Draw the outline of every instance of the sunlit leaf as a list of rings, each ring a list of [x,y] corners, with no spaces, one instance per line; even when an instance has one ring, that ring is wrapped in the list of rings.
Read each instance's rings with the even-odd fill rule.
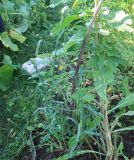
[[[10,37],[9,37],[7,32],[3,32],[0,36],[0,40],[5,47],[9,48],[14,51],[18,51],[18,46],[11,41]]]
[[[26,40],[26,37],[25,37],[21,34],[17,32],[14,30],[10,30],[10,37],[22,43]]]

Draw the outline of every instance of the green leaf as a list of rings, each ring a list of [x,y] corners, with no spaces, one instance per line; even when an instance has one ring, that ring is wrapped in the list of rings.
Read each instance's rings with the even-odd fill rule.
[[[93,68],[94,68],[98,65],[99,57],[100,56],[94,55],[96,56],[92,56],[89,60],[89,66]]]
[[[64,22],[60,22],[56,24],[54,28],[53,28],[51,33],[52,33],[53,36],[57,36],[60,32],[70,25],[70,23],[71,23],[75,20],[79,18],[80,17],[76,15],[72,15],[67,17],[62,21]]]
[[[122,142],[121,142],[118,148],[118,153],[122,154],[124,149],[124,146]]]
[[[98,75],[95,77],[93,77],[95,82],[94,84],[98,94],[102,100],[107,101],[107,91],[106,93],[107,85],[111,83],[112,83],[112,82],[114,78],[113,70],[112,69],[109,65],[110,64],[105,64],[105,62],[103,58],[99,60],[100,66],[98,66],[99,68]]]
[[[63,52],[68,52],[66,51],[77,43],[77,42],[73,40],[69,40],[64,46],[63,50],[65,51]]]
[[[105,155],[103,153],[94,151],[92,150],[82,150],[78,151],[75,151],[72,156],[71,158],[73,158],[77,156],[81,156],[80,155],[91,153],[94,154]],[[63,156],[56,159],[57,160],[68,160],[69,158],[69,153],[64,155]]]
[[[79,123],[77,130],[77,135],[75,135],[72,139],[71,138],[72,142],[70,142],[70,149],[69,158],[71,158],[74,152],[75,148],[76,148],[79,141],[81,132],[80,128],[80,124]]]
[[[5,54],[4,55],[3,64],[11,65],[12,67],[12,61],[10,57],[11,56],[9,56]]]
[[[124,115],[127,116],[134,116],[134,111],[129,111],[121,115],[124,116]]]
[[[97,81],[94,83],[97,93],[102,100],[107,101],[107,94],[106,90],[107,88],[107,84],[106,84],[101,80],[99,81]]]
[[[129,95],[124,98],[113,108],[109,111],[109,114],[117,109],[121,109],[121,108],[125,107],[134,103],[134,93],[133,93]]]
[[[72,1],[70,0],[51,0],[51,4],[50,7],[53,8],[59,5],[64,3],[64,4]]]
[[[100,124],[101,120],[101,116],[97,116],[94,120],[89,123],[89,127],[91,130],[94,129]]]
[[[72,99],[78,102],[79,101],[81,101],[83,97],[87,94],[87,89],[85,88],[80,88],[72,95]]]
[[[86,94],[86,95],[82,97],[82,101],[85,103],[90,103],[95,97],[95,95],[90,93],[91,94]]]
[[[32,126],[27,126],[27,130],[32,131],[34,130],[34,127]]]
[[[113,133],[117,132],[128,131],[134,130],[134,126],[130,126],[128,127],[127,127],[119,129],[113,131]]]
[[[78,29],[73,35],[73,36],[70,37],[68,42],[66,42],[63,48],[64,52],[67,52],[68,49],[73,46],[77,44],[81,44],[80,43],[83,39],[84,36],[86,32],[86,27],[82,27]]]
[[[100,69],[101,74],[100,72],[101,76],[102,81],[103,79],[104,84],[108,84],[112,82],[114,78],[113,71],[109,65],[105,65],[101,68]]]
[[[27,18],[28,17],[23,17],[20,23],[16,26],[15,30],[19,33],[23,33],[27,31],[29,26],[29,22]]]
[[[76,145],[76,139],[77,135],[75,135],[71,137],[68,142],[68,146],[70,150]]]
[[[10,65],[2,65],[4,66],[0,67],[0,89],[4,91],[9,88],[10,82],[12,77],[13,71],[13,67]]]
[[[86,0],[75,0],[73,6],[73,8],[75,8],[80,4],[82,4],[88,1]]]
[[[13,30],[10,30],[10,37],[20,42],[21,43],[23,43],[26,39],[26,37],[25,37],[21,34]]]
[[[125,66],[127,64],[125,60],[120,57],[116,56],[108,56],[107,58],[107,62],[110,66],[112,68],[113,72],[115,72],[116,66],[120,64],[121,65]]]
[[[4,0],[4,5],[6,6],[6,10],[11,13],[12,12],[14,12],[14,2],[8,0]]]
[[[12,13],[13,11],[14,13],[14,2],[8,0],[4,0],[4,4],[6,7],[6,9],[7,11]]]
[[[9,37],[7,32],[3,32],[0,36],[0,40],[5,47],[9,48],[14,51],[18,51],[18,46],[16,44],[12,43],[11,39],[9,38],[11,37]]]
[[[123,116],[134,116],[134,111],[129,111],[125,113],[124,113],[117,117],[116,118],[112,123],[111,128],[112,131],[118,123],[120,118]]]

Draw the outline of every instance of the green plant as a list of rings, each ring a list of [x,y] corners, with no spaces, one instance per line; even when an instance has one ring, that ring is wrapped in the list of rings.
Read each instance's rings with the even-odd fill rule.
[[[0,68],[0,89],[4,91],[5,90],[10,87],[9,86],[12,76],[13,72],[13,71],[15,68],[15,67],[12,63],[12,61],[10,57],[6,55],[4,55],[3,64],[5,64],[1,67]]]
[[[20,159],[25,156],[34,159],[43,158],[63,160],[80,158],[101,160],[102,159],[110,160],[127,159],[131,157],[126,153],[126,147],[123,140],[122,131],[129,136],[128,131],[134,130],[132,117],[134,116],[133,107],[134,98],[133,89],[133,26],[131,23],[133,18],[130,4],[121,0],[117,1],[109,1],[105,0],[97,12],[94,8],[98,6],[98,0],[93,1],[81,0],[77,0],[73,1],[69,0],[56,0],[47,1],[39,0],[37,1],[27,1],[31,6],[28,18],[30,25],[29,30],[24,35],[30,40],[20,46],[20,50],[17,55],[13,55],[14,59],[20,57],[17,61],[21,62],[36,55],[40,57],[45,56],[50,56],[53,60],[48,70],[39,72],[35,76],[27,78],[27,76],[19,72],[14,76],[11,84],[11,88],[2,94],[0,104],[5,107],[1,113],[5,125],[8,119],[8,124],[4,129],[4,125],[1,127],[4,132],[1,139],[2,141],[2,159]],[[9,57],[5,56],[3,63],[10,62],[10,67],[14,68]],[[4,141],[8,136],[8,141],[5,145]]]
[[[62,49],[60,49],[61,53],[68,54],[69,50],[73,51],[77,53],[78,49],[77,44],[83,43],[80,50],[74,71],[75,72],[73,80],[73,90],[76,103],[75,108],[79,113],[80,108],[79,118],[78,122],[79,126],[77,131],[77,135],[75,137],[75,142],[72,147],[70,151],[69,157],[73,156],[72,152],[73,153],[77,146],[80,140],[83,135],[83,118],[84,114],[83,109],[84,105],[82,100],[86,98],[86,102],[91,101],[96,101],[95,102],[99,109],[101,114],[101,121],[98,121],[99,130],[102,140],[99,145],[103,148],[103,150],[106,155],[106,159],[112,160],[114,156],[115,160],[119,157],[115,157],[116,153],[115,149],[113,145],[113,136],[115,132],[129,130],[133,130],[133,126],[128,127],[124,128],[118,129],[114,131],[111,129],[111,125],[116,122],[113,119],[109,120],[109,114],[116,110],[127,106],[133,104],[133,94],[128,95],[122,100],[114,107],[110,105],[110,99],[115,98],[107,94],[108,86],[114,85],[114,75],[117,69],[117,66],[125,64],[125,61],[123,61],[121,55],[116,56],[112,49],[109,53],[108,50],[103,51],[103,45],[102,48],[98,38],[93,42],[94,47],[93,49],[87,48],[87,43],[88,45],[92,44],[88,40],[89,33],[91,32],[92,24],[95,20],[95,18],[91,19],[90,23],[89,28],[83,41],[83,34],[81,34],[81,39],[79,38],[80,32],[79,35],[75,32],[75,30],[80,29],[80,24],[77,28],[77,23],[81,20],[79,16],[70,15],[66,17],[65,16],[64,20],[56,25],[52,31],[54,37],[60,33],[67,32],[72,32],[74,29],[74,35],[69,41],[65,43]],[[95,28],[93,32],[96,33],[97,38],[99,34],[106,36],[109,36],[110,32],[114,32],[114,30],[122,31],[123,32],[127,31],[129,32],[133,32],[133,28],[129,28],[126,22],[129,18],[127,14],[122,11],[118,11],[116,12],[107,10],[109,14],[105,14],[105,11],[103,12],[102,17],[102,21],[100,21],[100,26],[95,25],[100,28]],[[83,62],[82,69],[84,69],[84,64],[88,63],[89,67],[87,68],[91,70],[92,74],[91,78],[94,84],[94,85],[91,91],[85,88],[79,90],[83,78],[85,78],[82,71],[80,67],[83,56],[85,51],[92,51],[89,61]],[[94,100],[94,96],[92,96],[91,92],[97,93],[99,101]],[[122,115],[132,116],[134,112],[130,111]],[[108,27],[112,31],[101,30],[101,27]],[[115,15],[122,14],[121,18],[117,20]],[[74,8],[79,4],[78,1],[75,1],[73,6]],[[77,20],[76,26],[70,24]],[[60,159],[67,159],[67,155]],[[81,26],[82,30],[85,31],[85,27]],[[93,40],[94,36],[91,36],[90,41]],[[106,38],[99,36],[102,40]],[[87,75],[89,71],[87,69],[86,73]],[[86,13],[84,15],[88,17]],[[78,31],[81,32],[81,30]]]

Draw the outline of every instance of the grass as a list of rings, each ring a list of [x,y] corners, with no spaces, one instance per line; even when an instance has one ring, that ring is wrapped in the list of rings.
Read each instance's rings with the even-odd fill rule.
[[[79,88],[77,88],[76,93],[72,95],[71,90],[72,85],[71,80],[73,73],[73,66],[77,59],[76,54],[70,56],[71,51],[66,55],[62,55],[59,60],[57,57],[57,64],[63,68],[60,70],[56,67],[52,65],[49,71],[44,72],[37,78],[29,78],[19,69],[14,72],[14,75],[12,80],[10,89],[3,93],[0,93],[0,155],[0,160],[19,160],[27,156],[31,156],[33,147],[29,138],[31,133],[37,152],[42,150],[47,154],[53,155],[55,153],[64,152],[60,155],[56,155],[57,157],[70,151],[72,155],[75,150],[86,149],[94,150],[99,153],[106,152],[105,140],[102,123],[99,108],[98,106],[99,98],[96,93],[94,95],[93,80],[91,77],[90,67],[82,65],[80,72]],[[107,39],[100,36],[101,45],[97,52],[100,54],[113,55],[117,54],[127,60],[126,67],[119,66],[117,69],[114,85],[109,86],[107,93],[109,97],[115,94],[119,94],[119,99],[112,101],[109,107],[116,105],[120,99],[133,91],[133,81],[134,77],[133,70],[133,65],[134,61],[133,56],[133,43],[134,39],[133,35],[122,33],[113,32]],[[50,36],[50,29],[42,27],[39,23],[37,27],[32,27],[26,34],[27,38],[27,42],[20,46],[20,51],[12,56],[14,64],[21,64],[30,58],[35,56],[35,52],[37,44],[40,39],[44,39],[41,45],[39,53],[51,53],[55,48],[55,39]],[[118,113],[109,117],[110,120],[128,110],[133,110],[134,106],[132,104]],[[91,101],[87,103],[87,98],[83,96],[88,92],[92,93],[91,97],[88,97],[88,101],[91,99]],[[88,62],[89,54],[85,55],[85,62]],[[10,51],[4,49],[4,53],[11,55]],[[121,125],[122,121],[117,125],[122,128],[126,124]],[[92,83],[86,84],[85,82],[87,78]],[[99,158],[103,160],[104,156],[100,154]],[[54,14],[50,14],[49,18],[53,18]],[[92,97],[93,97],[97,101],[92,101]],[[114,145],[118,148],[116,141]],[[94,49],[92,54],[96,52]],[[91,156],[93,157],[97,159],[96,156]],[[71,103],[75,101],[76,104]],[[76,155],[81,151],[75,153]],[[54,21],[51,23],[55,23],[55,19]],[[125,154],[125,151],[121,156]],[[67,154],[67,157],[71,155]],[[132,124],[134,123],[130,120]]]

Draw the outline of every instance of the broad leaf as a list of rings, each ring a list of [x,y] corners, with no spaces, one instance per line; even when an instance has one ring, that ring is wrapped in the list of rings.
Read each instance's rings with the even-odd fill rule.
[[[4,0],[4,5],[6,6],[6,10],[9,12],[14,12],[14,2],[8,0]]]
[[[26,40],[26,37],[25,37],[21,34],[17,32],[14,30],[10,30],[10,37],[22,43]]]
[[[113,81],[114,77],[113,72],[110,66],[109,65],[105,65],[101,67],[100,65],[98,77],[95,77],[99,80],[96,80],[94,84],[95,84],[95,88],[96,88],[98,94],[102,100],[107,101],[107,95],[106,88],[107,90],[107,85]]]
[[[87,89],[85,88],[80,88],[72,95],[72,99],[78,102],[81,101],[83,97],[87,94]]]
[[[4,55],[3,64],[11,65],[12,67],[12,61],[10,57],[11,56],[9,56],[5,54]]]
[[[13,72],[13,67],[10,65],[2,65],[4,66],[0,67],[0,89],[4,91],[7,89],[9,88],[7,87],[9,87]]]
[[[107,84],[102,81],[103,80],[99,80],[94,83],[96,91],[97,91],[97,93],[102,100],[107,101],[107,94],[106,90],[107,88]]]
[[[22,33],[26,32],[29,26],[29,22],[27,18],[25,17],[23,17],[21,22],[17,25],[15,29],[18,33]]]
[[[5,47],[9,48],[14,51],[18,51],[18,46],[11,41],[10,37],[9,37],[7,32],[3,32],[0,36],[0,40]]]
[[[67,17],[62,21],[64,22],[61,22],[55,25],[55,26],[52,30],[51,34],[54,36],[56,36],[67,27],[71,24],[69,23],[71,23],[75,20],[79,18],[80,17],[76,15],[72,15]]]
[[[66,42],[63,48],[64,52],[67,52],[68,49],[73,46],[77,44],[81,44],[80,43],[83,39],[84,36],[86,32],[86,28],[84,27],[79,28],[76,32],[75,32],[73,36],[70,37],[68,42]]]

